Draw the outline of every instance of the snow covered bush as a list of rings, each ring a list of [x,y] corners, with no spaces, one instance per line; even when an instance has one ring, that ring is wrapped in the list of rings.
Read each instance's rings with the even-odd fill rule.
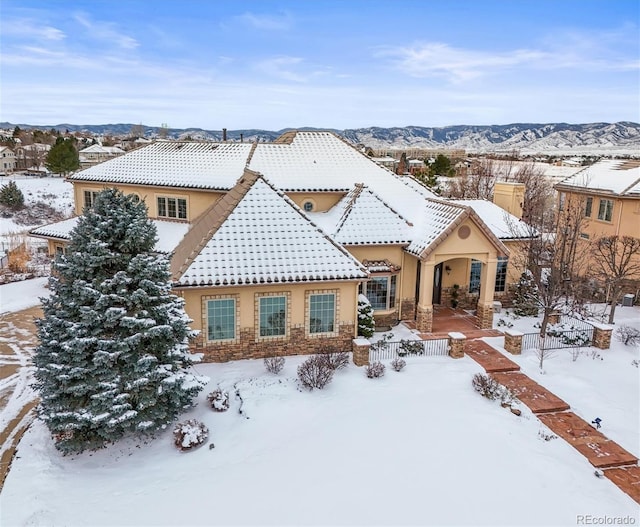
[[[274,356],[276,357],[270,357],[264,358],[264,363],[266,370],[270,373],[275,374],[279,374],[282,370],[284,366],[285,362],[285,357],[280,357]]]
[[[360,294],[358,297],[358,335],[367,338],[372,337],[375,331],[375,321],[373,315],[373,309],[369,301],[366,296]]]
[[[419,340],[406,340],[404,339],[400,341],[398,353],[401,357],[408,355],[413,356],[420,356],[424,354],[424,345],[423,341]]]
[[[496,400],[500,398],[502,390],[500,384],[494,379],[488,375],[479,373],[474,375],[472,382],[473,388],[484,397],[485,397],[491,400]]]
[[[397,357],[391,361],[390,365],[393,370],[397,372],[400,372],[406,365],[406,361],[401,358]]]
[[[299,366],[297,370],[299,380],[304,387],[312,390],[315,388],[320,389],[324,388],[333,378],[334,370],[329,364],[327,360],[320,355],[314,355],[310,357]]]
[[[538,314],[539,306],[538,290],[529,271],[522,273],[515,289],[513,301],[513,313],[519,316],[535,316]]]
[[[640,330],[630,326],[626,325],[622,325],[616,329],[615,334],[617,340],[627,346],[636,346],[640,345]]]
[[[219,412],[223,412],[229,409],[229,393],[218,388],[209,394],[208,393],[207,399],[211,408],[215,411]]]
[[[384,364],[379,361],[375,361],[367,366],[365,371],[368,378],[378,378],[384,376],[385,368]]]
[[[173,433],[175,446],[181,451],[189,451],[207,442],[209,431],[205,424],[195,419],[192,419],[187,421],[179,423],[174,427]]]
[[[22,192],[18,187],[15,181],[10,181],[5,185],[0,186],[0,204],[6,205],[12,209],[16,210],[22,208],[24,205],[24,196]]]
[[[349,363],[349,352],[333,352],[323,353],[320,355],[327,363],[332,370],[338,370],[346,367]]]
[[[97,194],[93,207],[86,207],[72,232],[68,250],[54,262],[49,285],[51,296],[42,300],[44,317],[36,321],[39,341],[34,356],[36,387],[40,400],[38,416],[47,426],[56,442],[55,446],[64,453],[74,453],[101,448],[130,434],[150,434],[175,420],[194,400],[206,381],[189,372],[188,339],[195,334],[189,327],[190,320],[184,310],[184,301],[172,293],[168,256],[155,251],[156,227],[148,218],[145,203],[114,189],[107,189]]]

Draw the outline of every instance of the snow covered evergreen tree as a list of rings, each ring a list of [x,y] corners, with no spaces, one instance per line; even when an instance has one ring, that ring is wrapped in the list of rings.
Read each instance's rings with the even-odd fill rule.
[[[540,303],[540,301],[538,297],[537,288],[530,273],[528,272],[523,272],[516,286],[513,301],[513,310],[516,315],[521,316],[534,316],[538,314]]]
[[[375,321],[373,315],[373,309],[368,299],[364,295],[360,294],[358,297],[358,335],[367,338],[372,337],[375,331]]]
[[[58,449],[65,453],[75,453],[100,448],[129,434],[150,433],[163,427],[192,405],[192,400],[203,387],[205,380],[185,371],[191,363],[188,357],[188,338],[193,336],[182,300],[171,292],[168,256],[153,252],[156,236],[155,226],[148,218],[145,204],[115,189],[106,189],[97,195],[93,207],[85,209],[72,233],[67,252],[56,260],[50,281],[51,297],[43,300],[44,318],[37,321],[39,342],[34,355],[36,386],[41,399],[38,413],[53,435]]]

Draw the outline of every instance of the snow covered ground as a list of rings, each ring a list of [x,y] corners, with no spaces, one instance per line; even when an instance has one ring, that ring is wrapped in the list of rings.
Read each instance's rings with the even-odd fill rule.
[[[590,346],[581,350],[567,349],[556,350],[545,358],[542,373],[539,367],[536,352],[532,350],[524,350],[520,356],[503,351],[510,359],[519,364],[523,372],[570,404],[573,411],[588,422],[599,416],[602,420],[602,433],[635,455],[640,457],[640,370],[634,361],[640,361],[640,348],[622,344],[615,338],[615,329],[610,350],[599,350]],[[541,317],[528,317],[516,318],[503,312],[494,316],[494,327],[504,330],[505,326],[498,326],[497,322],[501,319],[513,325],[513,329],[527,333],[536,332],[535,324]],[[615,328],[625,325],[640,329],[640,306],[616,308]],[[495,347],[501,347],[502,338],[485,338]]]
[[[13,180],[24,195],[26,205],[33,204],[40,201],[45,203],[67,216],[73,215],[73,197],[72,193],[73,189],[72,185],[61,177],[40,177],[17,175],[0,177],[0,185],[4,185]],[[10,218],[2,218],[0,231],[0,235],[3,236],[16,233],[25,232],[32,228],[42,224],[42,222],[29,225],[21,225],[16,223]]]
[[[7,312],[14,312],[40,305],[40,297],[49,297],[50,291],[46,286],[48,282],[48,278],[43,277],[0,285],[0,314]]]
[[[295,371],[303,357],[288,358],[283,372],[277,376],[266,373],[261,360],[196,365],[197,372],[212,379],[196,407],[183,417],[201,419],[210,429],[210,444],[186,454],[174,449],[170,429],[146,444],[120,443],[105,450],[65,458],[56,451],[44,426],[36,421],[24,437],[0,498],[1,525],[538,525],[575,525],[577,514],[637,517],[638,505],[606,479],[595,478],[591,465],[562,439],[543,440],[539,434],[547,430],[524,406],[521,418],[477,395],[471,387],[471,377],[482,369],[469,357],[458,360],[442,357],[408,359],[408,367],[399,374],[388,369],[384,378],[371,380],[352,364],[338,373],[326,390],[310,392],[298,388]],[[231,393],[231,410],[220,414],[207,409],[206,394],[219,386]],[[244,413],[240,414],[235,388],[240,389]]]

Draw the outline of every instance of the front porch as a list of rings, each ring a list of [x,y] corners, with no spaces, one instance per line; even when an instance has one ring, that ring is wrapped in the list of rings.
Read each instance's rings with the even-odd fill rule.
[[[466,310],[460,309],[454,309],[439,305],[433,305],[432,329],[430,332],[422,331],[419,334],[421,339],[428,340],[433,339],[446,338],[450,332],[458,332],[463,334],[469,339],[502,336],[502,332],[488,327],[483,329],[482,323],[477,316]],[[410,329],[414,330],[418,329],[416,320],[403,320],[400,322]]]

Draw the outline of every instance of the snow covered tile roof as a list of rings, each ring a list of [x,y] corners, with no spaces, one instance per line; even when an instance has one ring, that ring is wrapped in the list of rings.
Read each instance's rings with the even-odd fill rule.
[[[569,187],[578,187],[584,190],[604,191],[620,195],[631,196],[640,195],[640,160],[603,160],[583,169],[572,176],[564,180],[557,185],[558,189]]]
[[[409,253],[419,256],[433,244],[437,240],[443,236],[450,227],[468,217],[468,211],[462,206],[458,206],[441,200],[429,199],[425,199],[421,211],[422,213],[419,220],[414,226],[413,230],[414,234],[413,240],[407,249]]]
[[[401,244],[408,244],[411,240],[410,230],[411,224],[368,188],[358,183],[334,208],[339,213],[332,216],[336,220],[327,230],[337,242],[346,245]],[[324,213],[316,213],[320,215]]]
[[[296,205],[259,176],[246,185],[247,173],[239,183],[246,186],[240,190],[242,194],[231,211],[224,211],[225,204],[219,202],[207,214],[225,214],[222,221],[213,232],[206,232],[206,225],[202,226],[204,238],[202,247],[198,247],[196,255],[188,260],[186,269],[173,274],[177,284],[187,286],[212,285],[216,286],[310,281],[363,279],[367,277],[366,271],[352,256],[309,220]],[[194,230],[201,227],[194,225]]]
[[[258,143],[252,156],[248,168],[265,175],[274,186],[283,191],[319,190],[324,191],[347,191],[353,188],[356,183],[364,183],[369,184],[370,180],[382,177],[388,179],[391,174],[388,170],[382,167],[331,132],[298,132],[283,135],[276,143]]]
[[[453,203],[471,207],[496,237],[503,240],[509,239],[526,238],[530,236],[532,231],[531,227],[527,226],[522,220],[511,214],[492,202],[484,200],[452,200]]]
[[[152,220],[157,230],[158,239],[154,247],[155,251],[168,253],[172,252],[189,229],[189,224],[159,220]],[[70,240],[71,232],[78,222],[78,216],[55,223],[35,228],[30,231],[30,235],[47,238],[53,238],[63,240]]]
[[[211,189],[228,189],[234,186],[238,178],[242,175],[253,145],[248,143],[227,143],[158,141],[69,176],[68,180],[91,181],[119,184],[134,184]]]

